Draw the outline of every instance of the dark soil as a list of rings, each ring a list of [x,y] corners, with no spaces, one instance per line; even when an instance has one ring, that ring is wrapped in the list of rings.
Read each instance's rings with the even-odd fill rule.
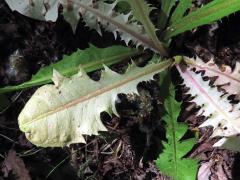
[[[87,144],[79,144],[63,148],[42,148],[36,147],[26,140],[24,135],[18,128],[17,117],[26,102],[34,91],[34,89],[8,94],[13,103],[4,113],[0,114],[0,180],[7,179],[18,179],[22,180],[35,179],[51,179],[55,180],[68,179],[99,179],[114,180],[135,179],[139,180],[148,179],[164,180],[169,178],[162,175],[155,166],[154,161],[162,150],[161,140],[165,140],[165,130],[160,120],[161,114],[160,110],[161,100],[157,83],[153,81],[149,83],[141,83],[138,88],[141,96],[119,95],[121,101],[117,102],[117,107],[121,118],[115,117],[110,118],[108,114],[102,113],[102,119],[109,131],[97,137],[86,137]],[[104,33],[101,38],[95,31],[87,29],[80,21],[75,36],[69,26],[60,15],[56,23],[42,22],[30,19],[11,11],[2,0],[0,6],[0,86],[18,84],[27,80],[42,67],[57,61],[65,54],[70,54],[78,49],[85,49],[90,42],[98,47],[106,47],[116,44],[124,44],[120,41],[116,41],[111,33]],[[171,55],[179,54],[191,56],[196,54],[206,61],[213,57],[218,64],[227,64],[233,67],[240,57],[240,31],[239,21],[240,15],[238,13],[213,24],[204,26],[192,32],[188,32],[175,38],[171,46]],[[193,150],[187,155],[200,160],[200,172],[198,176],[200,180],[211,179],[211,180],[240,179],[239,165],[240,161],[240,155],[229,151],[213,149],[212,146],[216,140],[209,139],[212,129],[196,129],[205,118],[195,116],[197,111],[196,107],[186,110],[190,103],[184,103],[179,121],[187,121],[191,130],[199,131],[199,140]],[[17,65],[9,58],[17,49],[22,58]],[[178,86],[177,96],[179,100],[187,98],[183,95],[183,87]],[[173,69],[173,78],[176,83],[180,81],[177,73]],[[113,67],[118,70],[120,66]]]

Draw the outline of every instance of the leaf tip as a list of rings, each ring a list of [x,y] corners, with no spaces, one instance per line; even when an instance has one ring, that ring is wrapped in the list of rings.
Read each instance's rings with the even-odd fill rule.
[[[56,69],[53,69],[53,73],[52,80],[54,84],[54,85],[59,86],[63,80],[64,79],[64,75],[63,77]]]

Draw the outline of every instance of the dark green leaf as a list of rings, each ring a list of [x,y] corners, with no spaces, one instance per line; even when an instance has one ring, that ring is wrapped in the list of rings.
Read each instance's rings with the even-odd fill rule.
[[[211,23],[212,22],[220,19],[231,14],[240,10],[240,1],[238,0],[214,0],[201,8],[197,10],[182,18],[182,19],[172,23],[163,34],[164,40],[167,41],[172,37],[177,35],[188,30],[190,30],[202,25]]]

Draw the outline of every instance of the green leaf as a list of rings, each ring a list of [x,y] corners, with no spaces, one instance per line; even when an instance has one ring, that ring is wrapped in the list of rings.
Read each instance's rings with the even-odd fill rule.
[[[164,148],[163,153],[159,155],[159,157],[156,161],[158,168],[165,174],[171,177],[176,180],[192,180],[196,179],[196,175],[198,167],[196,160],[188,158],[183,157],[192,149],[196,142],[194,138],[183,140],[181,140],[184,135],[187,131],[188,127],[186,123],[178,122],[177,121],[181,108],[181,104],[175,100],[175,94],[173,85],[171,83],[169,90],[169,95],[165,101],[164,106],[166,111],[166,115],[163,118],[167,125],[166,130],[166,135],[168,142],[163,142]]]
[[[157,24],[160,31],[164,30],[165,26],[166,28],[167,23],[171,10],[175,4],[176,4],[177,0],[161,0],[161,11],[159,17],[158,15],[158,20]]]
[[[118,93],[137,93],[137,85],[139,82],[151,80],[154,74],[161,72],[173,64],[172,59],[155,64],[150,64],[142,68],[138,67],[134,64],[131,65],[124,75],[119,74],[110,70],[106,65],[99,81],[92,81],[82,68],[79,73],[69,78],[67,78],[54,71],[53,76],[54,85],[51,84],[43,86],[38,89],[27,103],[18,118],[20,129],[24,132],[29,140],[36,145],[46,147],[56,147],[68,145],[75,143],[84,143],[85,141],[82,135],[98,135],[98,131],[105,131],[107,130],[100,120],[100,113],[104,111],[108,112],[110,114],[114,113],[117,115],[115,105],[115,101]]]
[[[159,40],[156,34],[156,29],[149,17],[150,16],[150,12],[154,9],[153,8],[149,6],[145,0],[130,0],[132,1],[126,0],[119,0],[126,2],[130,4],[133,15],[143,26],[146,32],[150,38],[151,38],[155,45],[161,48],[161,54],[163,55],[167,55],[167,53],[163,45]]]
[[[171,25],[173,23],[175,23],[181,19],[182,19],[183,16],[187,9],[191,7],[192,4],[192,0],[180,0],[179,3],[173,13],[170,20]]]
[[[188,30],[190,30],[202,25],[211,23],[212,22],[220,19],[231,14],[240,10],[240,1],[238,0],[214,0],[201,8],[197,10],[182,18],[182,19],[172,23],[166,30],[163,35],[165,41],[168,41],[170,38]]]
[[[69,56],[64,56],[62,60],[54,64],[52,64],[39,70],[39,72],[33,76],[31,80],[19,85],[15,86],[8,86],[0,89],[0,94],[4,93],[32,87],[45,84],[51,82],[53,68],[60,72],[61,74],[66,76],[70,76],[78,72],[80,63],[88,73],[89,72],[102,68],[102,64],[110,65],[119,62],[124,59],[136,55],[137,51],[126,47],[120,46],[114,46],[107,48],[102,49],[91,45],[90,47],[84,50],[79,50]]]

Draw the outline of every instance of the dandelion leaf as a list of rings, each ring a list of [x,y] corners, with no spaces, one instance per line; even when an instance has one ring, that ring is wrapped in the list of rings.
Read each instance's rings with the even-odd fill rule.
[[[100,113],[105,111],[111,114],[113,113],[117,115],[115,107],[115,102],[118,93],[137,93],[137,84],[142,81],[147,81],[152,79],[153,75],[162,71],[171,65],[173,61],[169,60],[160,63],[148,65],[142,68],[138,67],[134,64],[130,65],[125,74],[119,74],[113,71],[106,66],[101,75],[101,79],[97,81],[92,80],[85,72],[82,68],[79,73],[68,78],[63,76],[55,70],[53,73],[53,79],[54,84],[42,86],[35,92],[22,111],[19,116],[19,126],[22,131],[25,132],[27,138],[35,145],[45,147],[59,147],[72,144],[73,143],[84,143],[85,141],[82,135],[98,135],[98,131],[108,131],[100,119]]]

